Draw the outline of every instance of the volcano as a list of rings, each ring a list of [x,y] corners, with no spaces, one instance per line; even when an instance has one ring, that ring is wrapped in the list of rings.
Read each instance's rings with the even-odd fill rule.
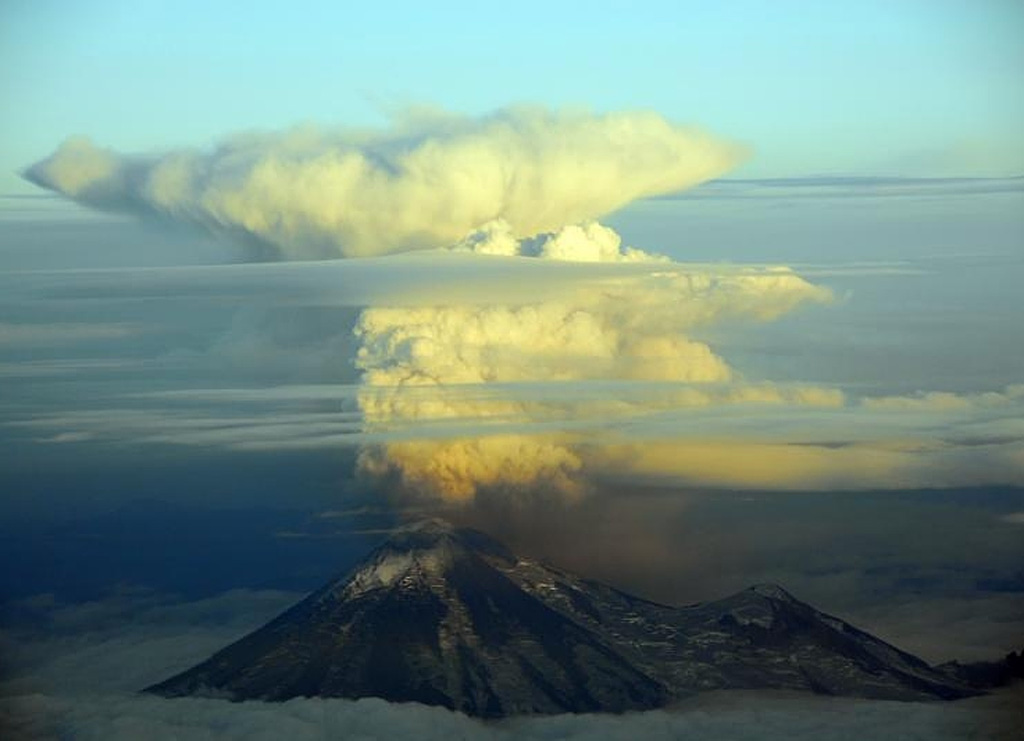
[[[233,643],[199,665],[144,690],[167,697],[194,696],[281,701],[296,697],[377,697],[396,702],[421,702],[484,717],[571,712],[619,712],[659,707],[700,691],[728,689],[783,689],[891,700],[954,699],[980,693],[959,675],[941,670],[797,599],[776,584],[757,585],[722,600],[683,607],[661,605],[514,554],[484,534],[431,519],[398,530],[349,573],[329,583],[264,626]]]

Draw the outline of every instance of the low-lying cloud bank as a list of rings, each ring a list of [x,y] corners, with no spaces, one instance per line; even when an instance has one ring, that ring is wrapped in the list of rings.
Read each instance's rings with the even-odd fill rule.
[[[956,705],[921,704],[789,696],[757,696],[741,692],[701,698],[674,709],[618,716],[596,715],[569,715],[486,724],[443,709],[413,704],[392,704],[378,699],[348,700],[298,699],[279,704],[191,699],[170,700],[126,694],[86,695],[72,698],[37,695],[21,698],[4,710],[11,740],[72,738],[98,741],[183,739],[314,739],[347,738],[387,741],[401,739],[487,741],[590,741],[676,740],[681,738],[730,740],[851,738],[935,740],[973,738],[1009,741],[1018,737],[1020,692],[1006,691],[995,697],[959,701]]]
[[[585,739],[817,739],[824,737],[955,739],[968,737],[1010,740],[1019,729],[1019,688],[988,697],[948,703],[901,703],[820,697],[791,693],[729,692],[701,695],[670,709],[620,715],[569,715],[515,719],[486,723],[444,709],[414,704],[394,704],[381,700],[297,699],[282,703],[242,702],[190,698],[168,699],[138,694],[138,688],[172,673],[253,627],[249,624],[270,616],[295,597],[284,593],[237,590],[210,599],[181,603],[151,592],[128,593],[103,601],[70,606],[48,605],[42,597],[25,607],[44,620],[46,631],[0,633],[15,663],[0,684],[0,727],[5,739],[153,739],[313,739],[336,738],[384,739],[459,739],[487,741]]]
[[[722,174],[743,158],[741,149],[695,129],[677,125],[652,112],[594,113],[522,107],[504,109],[477,119],[436,111],[408,111],[381,131],[303,127],[282,132],[235,135],[211,150],[182,150],[150,155],[128,155],[98,147],[86,138],[69,138],[52,155],[26,169],[25,178],[88,206],[166,218],[248,238],[284,258],[351,257],[448,246],[495,219],[502,219],[518,239],[602,216],[640,198],[677,191]]]

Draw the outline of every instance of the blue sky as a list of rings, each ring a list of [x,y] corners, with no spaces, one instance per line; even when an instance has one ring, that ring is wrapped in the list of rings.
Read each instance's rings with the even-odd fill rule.
[[[1011,0],[831,3],[742,1],[723,3],[405,3],[254,2],[241,9],[230,3],[88,0],[75,3],[13,0],[0,13],[0,192],[34,192],[15,172],[48,153],[69,134],[87,134],[103,145],[131,151],[206,144],[239,129],[286,127],[299,122],[375,124],[391,109],[421,102],[475,115],[513,102],[587,106],[600,110],[650,108],[676,121],[693,122],[751,145],[755,156],[736,173],[747,177],[842,173],[905,175],[1015,175],[1024,172],[1024,88],[1019,83],[1024,64],[1024,6]]]

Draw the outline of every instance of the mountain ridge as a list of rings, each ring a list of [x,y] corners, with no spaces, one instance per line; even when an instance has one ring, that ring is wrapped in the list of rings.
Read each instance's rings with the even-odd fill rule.
[[[485,534],[429,519],[399,528],[353,569],[330,582],[270,622],[194,667],[145,690],[165,696],[199,695],[277,701],[299,696],[372,697],[437,705],[484,717],[567,712],[617,712],[654,708],[705,690],[771,688],[897,700],[954,699],[980,693],[963,676],[939,669],[799,600],[777,584],[759,584],[720,600],[681,607],[658,604],[515,554]]]

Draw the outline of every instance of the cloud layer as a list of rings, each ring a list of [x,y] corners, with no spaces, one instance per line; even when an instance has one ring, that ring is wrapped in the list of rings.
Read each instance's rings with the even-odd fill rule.
[[[828,301],[831,294],[784,267],[686,265],[625,245],[616,231],[592,220],[637,198],[673,192],[721,173],[739,158],[736,148],[648,113],[591,114],[516,107],[475,119],[423,111],[408,111],[384,131],[296,129],[287,132],[236,136],[213,149],[128,157],[74,139],[28,170],[27,177],[90,206],[158,216],[244,237],[280,258],[353,257],[429,248],[396,257],[213,267],[72,276],[38,275],[7,281],[14,296],[40,292],[55,305],[90,297],[133,301],[171,294],[208,306],[244,306],[219,340],[144,362],[130,355],[117,370],[214,366],[219,373],[257,370],[286,387],[294,370],[336,384],[334,403],[271,414],[242,407],[182,410],[169,398],[90,410],[65,409],[10,424],[45,443],[140,442],[219,446],[247,450],[358,446],[359,471],[381,489],[465,503],[488,491],[580,497],[592,480],[622,477],[676,485],[799,490],[1021,483],[1024,477],[1020,387],[979,394],[923,393],[908,397],[904,379],[874,398],[829,384],[767,382],[751,375],[728,335],[731,324],[770,322],[803,305]],[[18,350],[54,342],[81,344],[82,359],[36,356],[0,368],[9,377],[113,372],[99,342],[164,342],[115,315],[76,324],[56,313],[50,321],[11,321],[0,327],[0,345]],[[764,181],[756,189],[778,193],[790,188],[903,188],[904,181]],[[800,380],[823,345],[815,341],[783,375]],[[845,340],[837,345],[847,365],[860,362]],[[763,340],[762,356],[794,354]],[[713,193],[754,185],[711,183]],[[886,329],[872,318],[871,342]]]
[[[471,741],[630,741],[637,739],[668,741],[683,738],[745,740],[848,738],[900,739],[915,738],[934,740],[972,738],[1012,741],[1017,735],[1019,693],[1005,691],[998,697],[959,701],[956,705],[894,703],[781,695],[764,697],[741,693],[703,698],[676,709],[618,716],[586,715],[517,720],[487,725],[444,709],[412,704],[391,704],[378,699],[348,700],[297,699],[281,704],[251,702],[241,703],[187,698],[171,700],[120,694],[95,694],[69,698],[38,695],[23,698],[8,713],[13,739],[70,738],[109,741],[145,739],[156,741],[180,739],[293,739],[356,738],[371,741],[409,738],[444,741],[455,738]]]
[[[604,215],[638,198],[674,192],[724,173],[742,158],[742,150],[699,131],[674,124],[651,112],[597,114],[523,107],[504,109],[478,119],[437,112],[409,111],[384,131],[328,130],[305,127],[279,133],[236,135],[211,151],[181,150],[155,155],[126,155],[98,147],[86,138],[69,138],[50,156],[26,169],[27,179],[92,207],[158,216],[250,238],[279,256],[296,258],[364,256],[449,245],[491,221],[502,219],[519,239]]]
[[[354,329],[360,345],[355,362],[365,384],[358,400],[369,432],[444,420],[476,424],[580,419],[584,410],[562,402],[553,416],[549,404],[518,402],[490,394],[465,394],[460,387],[515,383],[567,383],[591,380],[666,382],[694,384],[725,383],[735,379],[733,369],[706,344],[687,336],[691,330],[729,320],[768,321],[807,301],[828,301],[830,294],[783,268],[722,273],[685,267],[632,248],[624,248],[615,231],[594,222],[564,227],[556,232],[519,242],[505,223],[491,224],[454,247],[485,254],[527,255],[544,262],[651,263],[651,272],[568,286],[561,297],[540,303],[477,305],[441,305],[406,308],[371,307],[363,311]],[[583,488],[578,476],[584,466],[579,452],[561,435],[527,435],[507,431],[441,440],[407,440],[366,447],[359,458],[363,473],[390,478],[407,490],[459,500],[471,499],[479,490],[499,487],[521,490],[538,486],[575,497]]]

